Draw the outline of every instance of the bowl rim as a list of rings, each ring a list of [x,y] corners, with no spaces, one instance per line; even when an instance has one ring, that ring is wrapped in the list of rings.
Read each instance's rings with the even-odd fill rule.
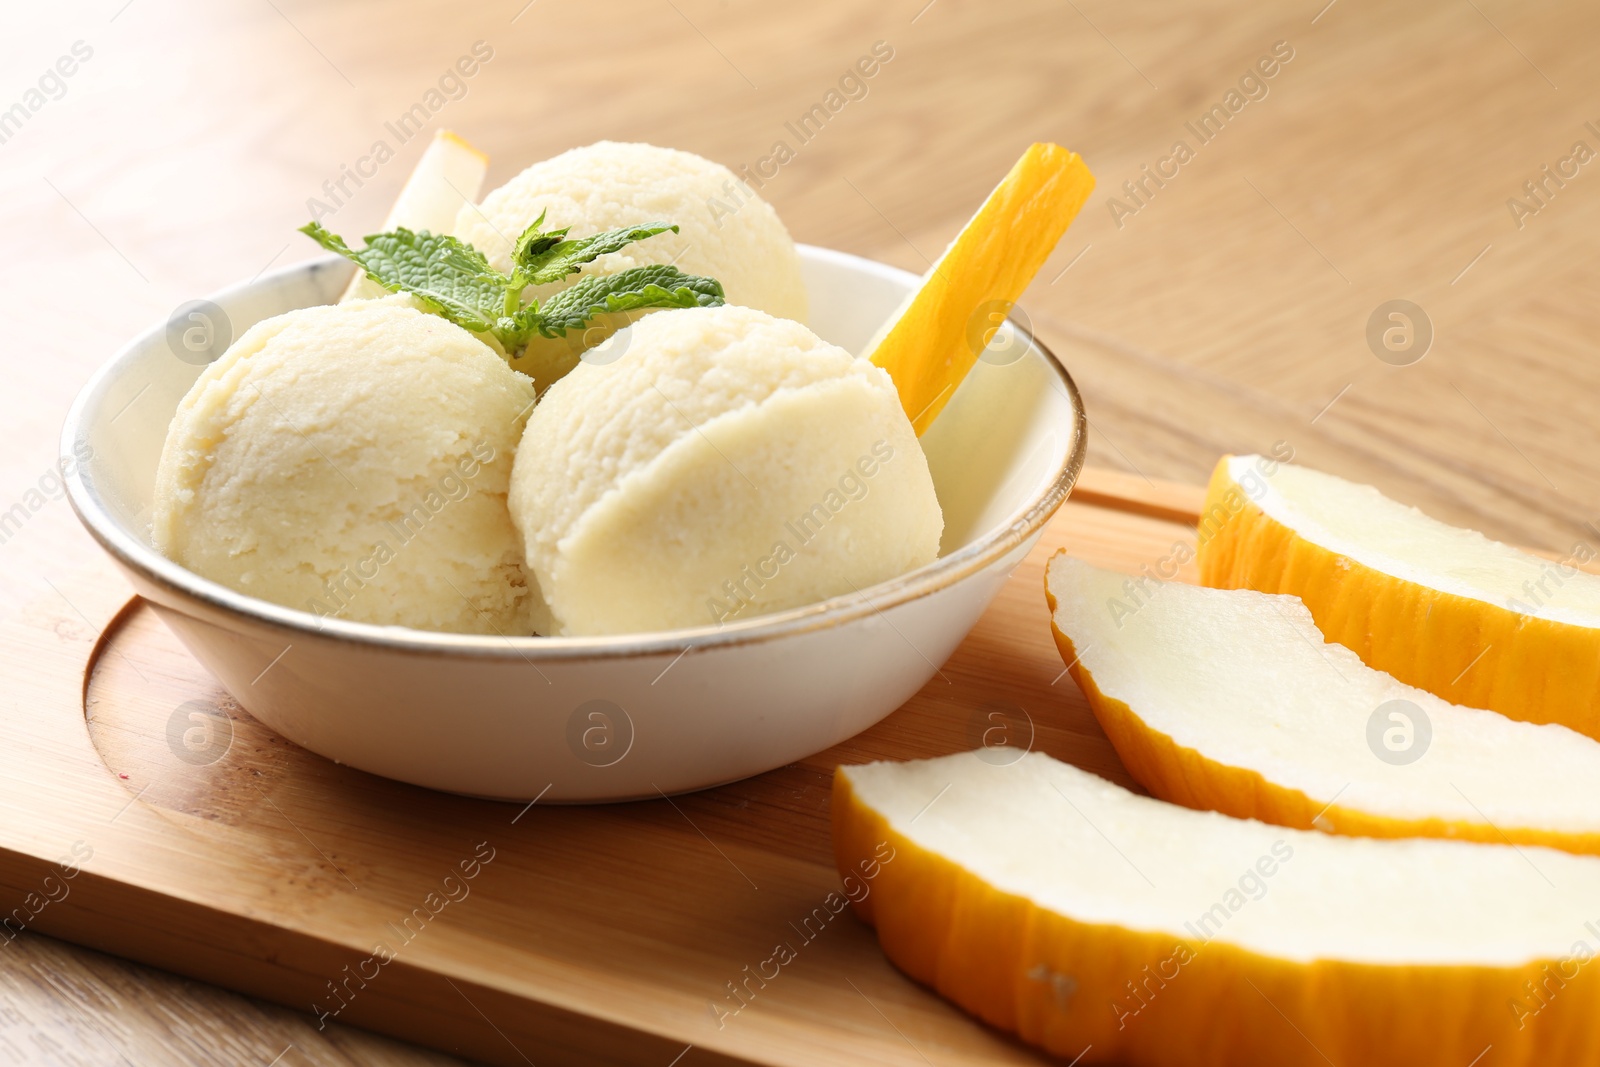
[[[141,579],[189,604],[287,634],[409,654],[525,660],[531,663],[676,654],[680,656],[692,650],[756,644],[843,625],[941,591],[988,567],[1041,529],[1069,495],[1083,467],[1087,449],[1087,421],[1080,392],[1061,360],[1022,323],[1008,316],[1007,323],[1040,352],[1073,407],[1072,443],[1048,485],[1008,518],[954,552],[894,578],[834,598],[725,625],[603,636],[472,635],[438,632],[324,617],[253,597],[199,576],[164,556],[110,515],[73,449],[85,434],[84,419],[91,401],[115,379],[120,366],[167,328],[165,322],[147,329],[121,346],[89,379],[76,395],[63,425],[60,446],[62,460],[73,459],[64,478],[71,507],[90,534],[115,561]],[[349,262],[329,255],[291,264],[215,292],[209,299],[218,304],[290,277]],[[919,281],[913,273],[846,252],[802,244],[797,247],[817,259],[862,269],[888,279]]]

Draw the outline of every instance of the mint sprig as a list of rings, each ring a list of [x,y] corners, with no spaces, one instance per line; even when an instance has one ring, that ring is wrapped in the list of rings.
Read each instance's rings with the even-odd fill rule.
[[[477,248],[451,236],[401,228],[367,237],[363,249],[355,249],[314,221],[300,229],[325,248],[351,259],[386,290],[411,292],[431,310],[470,331],[492,333],[509,355],[515,356],[535,337],[553,338],[584,327],[598,315],[646,309],[723,305],[723,288],[715,279],[687,274],[670,265],[645,265],[609,275],[591,275],[543,302],[522,299],[526,287],[560,281],[599,257],[678,226],[665,223],[650,223],[568,240],[566,228],[545,232],[543,214],[519,236],[513,250],[513,269],[509,275],[495,270]]]
[[[724,301],[720,283],[710,278],[687,275],[669,265],[645,265],[612,275],[591,275],[549,298],[540,311],[542,320],[539,329],[546,336],[554,336],[582,326],[597,315],[655,308],[680,308],[721,305]]]
[[[542,213],[519,238],[514,249],[515,276],[523,277],[525,285],[539,285],[557,281],[577,271],[583,266],[602,255],[618,251],[629,244],[669,231],[677,233],[680,227],[666,223],[654,223],[602,232],[588,237],[573,239],[564,238],[570,227],[546,232],[541,229],[546,214]]]
[[[445,318],[475,332],[491,331],[505,311],[505,288],[496,281],[500,276],[477,249],[452,237],[399,228],[394,231],[367,236],[365,249],[353,249],[341,238],[314,222],[300,229],[324,247],[351,259],[390,292],[405,290],[423,299]]]

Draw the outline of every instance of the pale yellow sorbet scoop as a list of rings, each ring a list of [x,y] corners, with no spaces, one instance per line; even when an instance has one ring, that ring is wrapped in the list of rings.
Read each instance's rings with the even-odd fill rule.
[[[851,593],[933,561],[939,549],[942,517],[927,462],[886,372],[819,338],[803,325],[748,308],[727,306],[653,312],[607,344],[608,363],[585,361],[549,389],[530,418],[513,469],[510,509],[545,601],[534,627],[544,634],[609,634],[719,625]]]
[[[531,597],[505,500],[513,453],[534,396],[532,383],[469,333],[441,318],[388,299],[300,309],[256,324],[203,373],[179,406],[169,430],[157,474],[152,534],[156,549],[196,573],[247,594],[298,609],[351,620],[449,632],[526,634]]]

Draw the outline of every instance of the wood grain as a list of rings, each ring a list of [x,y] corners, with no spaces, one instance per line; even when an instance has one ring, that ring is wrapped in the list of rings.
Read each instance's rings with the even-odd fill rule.
[[[799,1065],[853,1058],[909,1066],[936,1047],[943,1063],[1035,1062],[1033,1055],[897,975],[854,915],[816,910],[837,886],[827,820],[832,769],[841,762],[940,755],[987,743],[1039,749],[1131,785],[1063,667],[1050,635],[1042,592],[1045,560],[1060,549],[1133,573],[1193,541],[1192,527],[1147,515],[1193,493],[1167,484],[1125,499],[1102,483],[1099,505],[1069,502],[962,646],[921,693],[878,726],[829,751],[747,781],[672,800],[605,806],[521,806],[446,796],[336,766],[273,735],[224,694],[140,600],[120,608],[98,633],[81,697],[86,732],[0,720],[19,743],[51,741],[49,758],[0,758],[0,805],[31,811],[28,830],[87,854],[75,876],[54,868],[67,893],[19,922],[315,1012],[498,1062],[660,1064],[691,1048],[683,1062]],[[51,852],[0,829],[0,879],[15,896],[49,882]],[[751,985],[748,970],[784,941],[802,955],[775,980]],[[39,654],[61,639],[43,616],[6,636]],[[79,699],[80,681],[69,671],[37,689],[51,704]]]
[[[1042,339],[1064,357],[1083,388],[1093,428],[1090,461],[1139,480],[1201,482],[1219,453],[1291,444],[1302,461],[1369,482],[1443,517],[1561,554],[1598,518],[1595,342],[1600,173],[1587,165],[1518,229],[1505,202],[1581,138],[1595,148],[1595,5],[1477,0],[1144,3],[944,0],[865,5],[824,0],[788,8],[707,0],[496,0],[492,3],[110,0],[8,11],[0,105],[7,108],[79,39],[95,51],[65,88],[0,147],[0,216],[13,254],[0,260],[0,303],[7,321],[0,515],[25,513],[0,527],[0,613],[10,624],[53,627],[60,649],[5,654],[7,680],[84,657],[95,628],[126,596],[53,490],[50,473],[61,416],[83,379],[124,339],[188,300],[310,253],[292,233],[323,184],[351,163],[477,39],[491,43],[496,57],[432,121],[457,127],[493,154],[492,185],[537,158],[602,137],[651,139],[734,164],[753,162],[878,39],[892,43],[896,58],[763,190],[797,237],[921,270],[1028,141],[1049,137],[1083,153],[1101,187],[1023,303]],[[43,1062],[270,1061],[305,1019],[27,935],[0,957],[0,1037]],[[1108,203],[1279,39],[1296,50],[1271,87],[1119,228]],[[1379,363],[1363,339],[1368,315],[1393,297],[1421,303],[1436,326],[1432,350],[1412,367]],[[422,143],[412,141],[341,207],[333,222],[354,233],[379,223]],[[282,1061],[402,1063],[412,1054],[355,1033],[328,1045],[329,1029]],[[8,714],[38,714],[37,695],[10,688]],[[162,1019],[177,1011],[190,1045],[169,1040]],[[1007,640],[980,632],[973,640],[1004,657]],[[820,805],[814,782],[786,786]],[[81,988],[56,1004],[52,981]],[[801,803],[782,791],[763,803]]]
[[[77,1067],[116,1063],[151,1064],[183,1063],[276,1064],[286,1067],[351,1067],[376,1062],[419,1067],[458,1061],[362,1031],[336,1026],[319,1031],[311,1018],[285,1009],[39,935],[25,933],[7,946],[5,966],[0,969],[0,994],[6,1006],[0,1022],[0,1063],[22,1067],[47,1064]]]

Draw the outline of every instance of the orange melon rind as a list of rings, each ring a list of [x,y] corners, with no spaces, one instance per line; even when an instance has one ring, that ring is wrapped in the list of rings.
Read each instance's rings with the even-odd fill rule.
[[[1372,670],[1348,649],[1324,642],[1304,605],[1289,596],[1171,584],[1134,586],[1122,576],[1060,553],[1048,563],[1045,590],[1059,652],[1129,772],[1156,797],[1179,804],[1306,830],[1370,837],[1435,837],[1600,854],[1600,807],[1593,804],[1592,783],[1600,779],[1600,743],[1561,726],[1516,722],[1490,711],[1459,707]],[[1394,710],[1401,711],[1398,752],[1385,747]]]
[[[1514,827],[1503,830],[1490,825],[1433,818],[1416,820],[1390,818],[1313,800],[1301,791],[1270,783],[1258,771],[1228,766],[1175,743],[1170,736],[1150,729],[1125,703],[1104,696],[1089,673],[1076,664],[1069,671],[1086,696],[1096,718],[1131,776],[1155,796],[1183,806],[1300,829],[1355,836],[1387,838],[1425,837],[1549,847],[1570,852],[1600,855],[1600,833],[1565,833]],[[1052,625],[1060,655],[1070,664],[1078,658],[1076,647],[1066,635]]]
[[[1021,157],[923,279],[919,289],[864,349],[871,361],[885,369],[895,384],[903,407],[919,436],[932,424],[1061,238],[1094,187],[1094,178],[1080,157],[1055,144],[1035,143]]]
[[[1256,466],[1261,457],[1225,456],[1213,472],[1201,521],[1198,560],[1203,585],[1296,595],[1305,603],[1323,634],[1356,652],[1368,665],[1458,705],[1490,709],[1520,721],[1559,724],[1600,739],[1600,626],[1549,617],[1561,601],[1581,588],[1589,601],[1600,578],[1579,571],[1572,561],[1556,563],[1521,552],[1526,580],[1511,582],[1513,594],[1499,604],[1389,573],[1346,552],[1333,550],[1267,514],[1256,500],[1272,476]],[[1418,523],[1444,527],[1418,512]]]
[[[1260,829],[1264,850],[1277,834],[1292,850],[1260,898],[1251,896],[1217,928],[1165,930],[1136,922],[1137,900],[1124,921],[1063,910],[1023,887],[1003,885],[979,863],[928,844],[925,824],[956,808],[971,812],[969,839],[1009,834],[1017,805],[1003,786],[1013,769],[982,764],[971,753],[912,765],[967,760],[994,780],[992,792],[951,790],[921,815],[911,816],[923,799],[893,815],[865,800],[854,779],[882,764],[838,769],[833,792],[834,848],[841,872],[891,853],[855,911],[872,926],[887,957],[900,970],[982,1020],[1068,1061],[1159,1067],[1232,1067],[1239,1064],[1388,1067],[1465,1067],[1492,1045],[1494,1063],[1512,1067],[1597,1061],[1600,1029],[1591,1022],[1600,1006],[1599,928],[1589,927],[1580,902],[1563,897],[1573,931],[1572,946],[1550,947],[1513,961],[1487,959],[1489,936],[1477,937],[1486,915],[1463,919],[1461,959],[1449,963],[1358,959],[1337,950],[1306,960],[1243,946],[1231,935],[1297,876],[1310,887],[1359,852],[1374,869],[1360,900],[1329,904],[1342,918],[1371,911],[1373,923],[1403,923],[1434,905],[1423,861],[1405,856],[1415,844],[1430,852],[1441,849],[1487,854],[1478,888],[1508,910],[1548,906],[1550,892],[1511,847],[1335,838],[1171,808],[1185,816]],[[1540,852],[1536,859],[1560,882],[1577,869],[1594,878],[1600,860]],[[1051,823],[1066,824],[1080,817],[1064,804],[1029,822],[1041,849],[1050,846]],[[1126,824],[1092,813],[1100,829],[1142,865],[1148,856],[1129,847]],[[1074,869],[1088,877],[1124,864],[1111,850],[1101,847]],[[1222,904],[1227,890],[1205,883],[1190,891],[1196,916]],[[1175,827],[1173,834],[1205,837],[1211,828],[1201,820]],[[1123,868],[1126,898],[1141,898],[1146,885]],[[1187,891],[1152,867],[1157,892]],[[1331,844],[1331,853],[1315,855],[1309,838]],[[1311,909],[1294,922],[1327,921]],[[1391,883],[1383,873],[1393,860],[1400,880]],[[1085,828],[1078,836],[1085,851],[1094,844]],[[1049,758],[1033,752],[1017,766]]]

